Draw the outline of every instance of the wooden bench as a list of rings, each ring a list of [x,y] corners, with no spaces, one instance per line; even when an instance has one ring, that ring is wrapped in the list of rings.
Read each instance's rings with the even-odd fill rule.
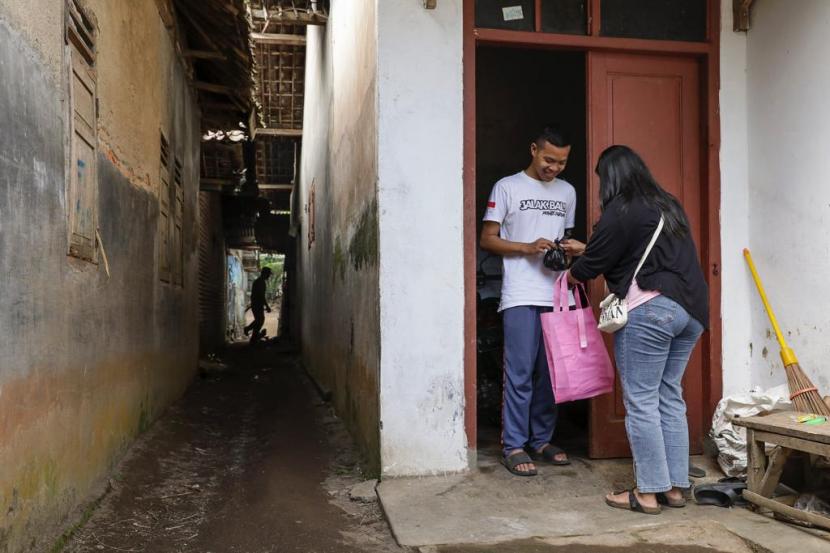
[[[830,517],[797,509],[772,498],[781,476],[785,463],[793,451],[799,451],[821,456],[830,457],[830,420],[821,425],[809,425],[798,422],[797,418],[804,414],[795,412],[780,412],[767,415],[733,419],[733,424],[747,428],[748,471],[747,478],[747,487],[742,494],[745,499],[755,505],[803,522],[807,522],[815,526],[830,530]],[[767,457],[765,450],[765,443],[776,446]]]

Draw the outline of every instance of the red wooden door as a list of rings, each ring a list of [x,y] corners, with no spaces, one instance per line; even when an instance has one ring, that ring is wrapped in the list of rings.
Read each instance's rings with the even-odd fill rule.
[[[696,58],[649,55],[639,55],[590,52],[588,57],[589,133],[589,172],[588,209],[589,229],[599,218],[598,192],[600,183],[593,169],[601,152],[612,144],[627,144],[641,155],[659,183],[681,201],[690,219],[694,239],[699,248],[706,242],[702,240],[702,199],[701,132],[700,63]],[[591,401],[589,455],[595,458],[621,457],[630,455],[625,429],[622,393],[618,381],[614,393]],[[708,374],[708,367],[703,367],[708,355],[702,355],[703,340],[693,352],[683,383],[688,415],[691,450],[696,453],[701,451],[704,428],[709,426],[704,419],[704,374]],[[591,298],[595,305],[602,299],[604,283],[598,278],[591,286]],[[613,358],[613,342],[610,336],[606,341]]]

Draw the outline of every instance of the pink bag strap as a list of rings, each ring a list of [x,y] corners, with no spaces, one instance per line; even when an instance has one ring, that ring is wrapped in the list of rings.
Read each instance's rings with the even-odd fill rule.
[[[564,272],[558,278],[555,283],[553,297],[553,310],[561,312],[569,306],[566,305],[563,310],[562,301],[562,291],[563,287],[562,282],[565,281],[564,290],[564,295],[567,299],[567,284]]]
[[[581,349],[586,349],[588,345],[584,314],[580,290],[584,293],[584,284],[578,283],[574,289],[574,294],[576,306],[576,314],[580,344]],[[565,273],[561,274],[554,288],[553,309],[561,312],[569,309],[568,300],[568,285]]]

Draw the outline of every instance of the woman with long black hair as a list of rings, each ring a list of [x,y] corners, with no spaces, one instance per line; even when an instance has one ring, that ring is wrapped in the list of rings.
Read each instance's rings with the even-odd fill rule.
[[[582,255],[575,260],[568,274],[570,282],[583,282],[603,275],[610,291],[628,302],[628,323],[614,333],[615,357],[624,396],[626,430],[634,459],[637,488],[607,495],[606,502],[610,506],[651,514],[660,513],[660,504],[678,508],[685,504],[683,490],[689,487],[688,473],[689,447],[685,405],[681,381],[692,350],[708,323],[708,291],[691,233],[688,219],[678,200],[658,184],[641,158],[628,146],[614,145],[600,155],[596,169],[600,179],[600,202],[602,214]],[[662,218],[663,227],[635,279],[634,272]]]

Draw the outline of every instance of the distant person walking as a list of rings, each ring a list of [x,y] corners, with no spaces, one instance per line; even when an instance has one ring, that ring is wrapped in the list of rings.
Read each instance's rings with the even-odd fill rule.
[[[689,445],[685,403],[683,398],[682,379],[691,353],[709,321],[708,290],[691,232],[688,218],[678,200],[658,184],[639,155],[626,146],[614,145],[600,155],[596,169],[600,182],[600,218],[582,256],[578,257],[568,272],[569,282],[582,282],[604,275],[609,290],[628,303],[628,321],[614,335],[615,356],[623,392],[626,431],[634,459],[637,489],[608,494],[604,500],[609,506],[658,515],[661,503],[673,507],[685,506],[683,490],[689,488]],[[658,237],[634,279],[635,271],[656,232]]]
[[[251,332],[250,343],[253,344],[260,340],[264,335],[263,327],[265,320],[265,312],[271,313],[271,309],[266,300],[266,283],[272,273],[270,267],[264,267],[261,271],[260,275],[254,282],[252,286],[251,299],[251,310],[254,316],[254,321],[243,329],[246,336]]]

